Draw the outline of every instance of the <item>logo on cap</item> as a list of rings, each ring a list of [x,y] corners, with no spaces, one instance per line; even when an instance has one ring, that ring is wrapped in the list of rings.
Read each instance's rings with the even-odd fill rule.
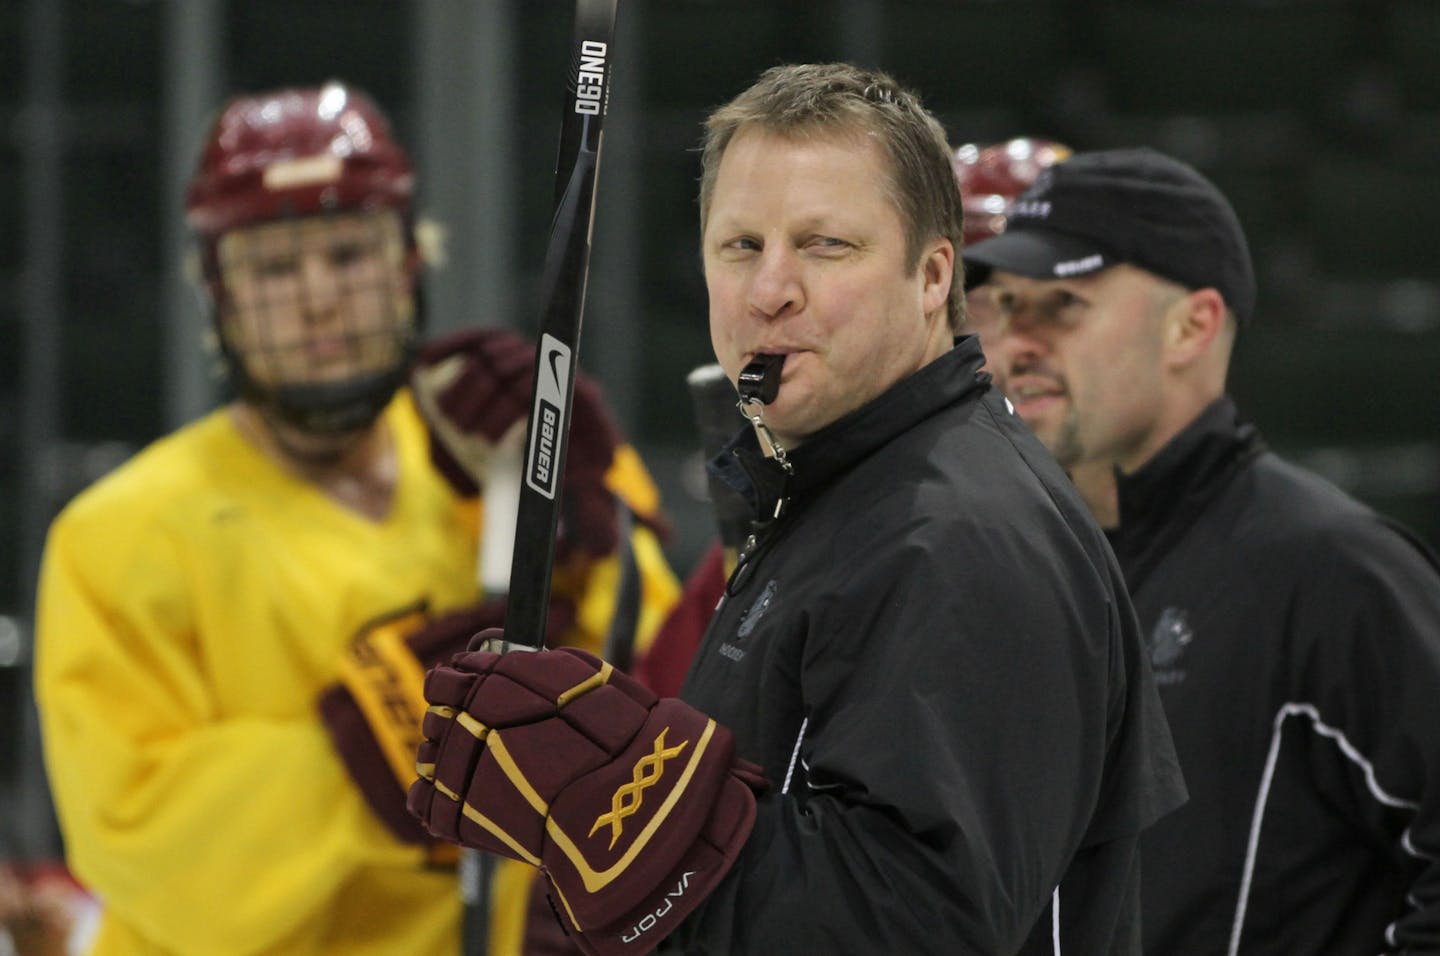
[[[1065,277],[1097,271],[1104,267],[1104,257],[1097,253],[1075,260],[1058,262],[1053,267],[1054,276]]]

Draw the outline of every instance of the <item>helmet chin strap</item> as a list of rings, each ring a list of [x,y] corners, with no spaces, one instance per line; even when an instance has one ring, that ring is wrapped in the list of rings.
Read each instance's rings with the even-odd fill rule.
[[[340,435],[363,430],[376,420],[404,381],[406,362],[400,362],[390,369],[331,383],[285,385],[254,390],[253,400],[265,410],[266,414],[301,432],[317,436]]]
[[[266,419],[281,423],[293,430],[318,436],[343,434],[362,431],[372,424],[404,383],[415,346],[414,335],[400,346],[398,355],[390,367],[333,382],[272,385],[260,383],[250,372],[242,356],[221,335],[220,350],[229,377],[240,397],[261,412]]]
[[[258,417],[273,443],[285,457],[306,469],[322,469],[336,466],[356,447],[363,441],[370,425],[351,431],[316,435],[306,432],[283,420],[276,417],[270,409],[260,408]],[[298,433],[305,435],[307,439],[318,439],[314,444],[304,441],[296,441],[294,436]]]

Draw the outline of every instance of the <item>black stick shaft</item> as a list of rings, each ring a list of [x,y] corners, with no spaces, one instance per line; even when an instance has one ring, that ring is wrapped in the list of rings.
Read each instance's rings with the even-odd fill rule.
[[[557,167],[556,202],[542,276],[542,316],[514,548],[505,630],[508,642],[543,647],[561,499],[561,484],[568,441],[568,425],[588,273],[596,186],[605,114],[613,69],[612,44],[617,0],[578,0]]]

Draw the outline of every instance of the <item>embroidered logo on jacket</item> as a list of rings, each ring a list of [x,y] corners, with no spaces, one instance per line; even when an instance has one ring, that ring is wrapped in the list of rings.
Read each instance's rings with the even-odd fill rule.
[[[740,624],[737,630],[737,636],[742,639],[748,637],[753,631],[770,606],[776,591],[777,582],[772,578],[765,586],[761,593],[742,617]]]
[[[736,643],[723,642],[717,652],[735,662],[742,660],[746,652],[737,644],[750,636],[770,606],[776,592],[777,584],[776,579],[770,579],[750,607],[743,613],[736,631]]]
[[[1161,685],[1178,684],[1186,678],[1186,671],[1177,665],[1194,636],[1185,611],[1174,607],[1167,607],[1162,612],[1148,640],[1148,649],[1153,672],[1157,683]]]

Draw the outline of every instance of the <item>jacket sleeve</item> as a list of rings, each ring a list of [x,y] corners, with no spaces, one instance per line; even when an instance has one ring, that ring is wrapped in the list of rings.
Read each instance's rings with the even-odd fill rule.
[[[1082,846],[1106,781],[1111,739],[1127,705],[1115,606],[1106,583],[1078,551],[1059,555],[1043,542],[1016,537],[962,563],[944,561],[926,547],[905,548],[895,561],[859,562],[831,605],[815,608],[798,674],[805,709],[789,768],[767,767],[778,789],[760,800],[757,824],[736,866],[678,942],[689,953],[799,952],[996,954],[1017,952],[1048,905],[1070,859]],[[1024,585],[1011,579],[1015,566],[1028,569]]]
[[[237,716],[224,712],[195,637],[196,623],[178,547],[161,531],[140,535],[134,547],[119,543],[94,525],[79,526],[62,516],[52,530],[44,558],[38,608],[36,682],[48,773],[73,870],[104,904],[168,952],[239,954],[266,950],[299,931],[363,864],[418,865],[419,851],[384,838],[335,756],[307,700],[303,716]]]
[[[1440,575],[1433,554],[1404,533],[1376,521],[1344,527],[1337,538],[1312,549],[1314,570],[1296,602],[1297,665],[1292,707],[1298,717],[1312,724],[1309,773],[1329,805],[1338,809],[1410,878],[1395,902],[1396,920],[1388,926],[1384,943],[1390,953],[1426,952],[1440,944]]]

